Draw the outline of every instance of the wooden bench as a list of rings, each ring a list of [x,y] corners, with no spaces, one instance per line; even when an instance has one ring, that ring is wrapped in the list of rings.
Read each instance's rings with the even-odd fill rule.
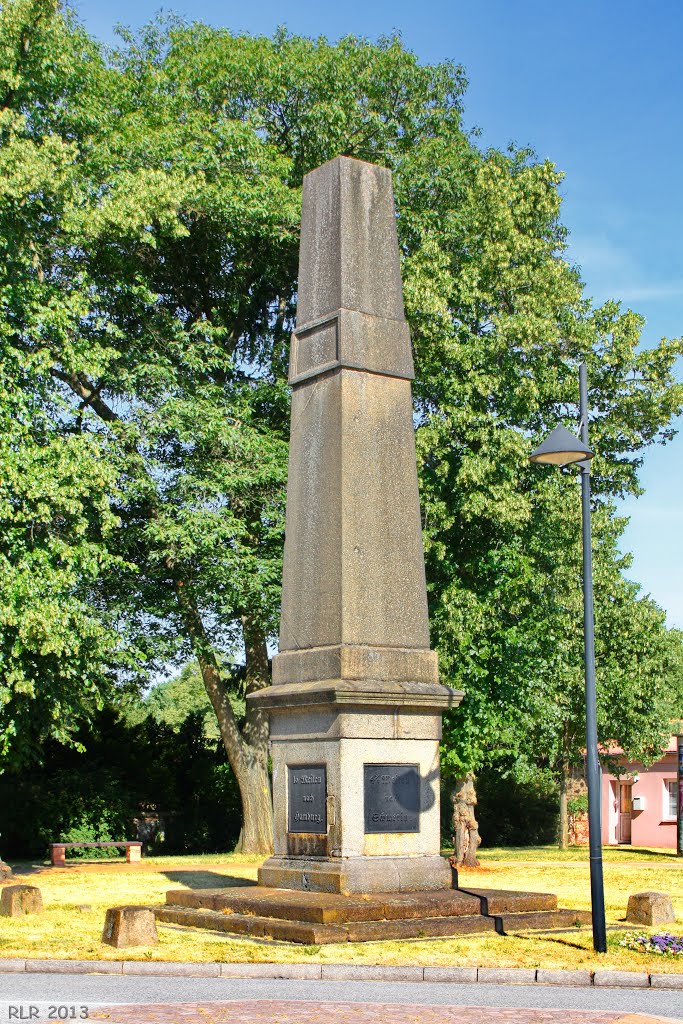
[[[141,859],[142,841],[108,842],[63,842],[50,844],[51,865],[56,866],[65,866],[65,853],[67,848],[104,848],[109,847],[126,848],[126,862],[131,863],[138,863]]]

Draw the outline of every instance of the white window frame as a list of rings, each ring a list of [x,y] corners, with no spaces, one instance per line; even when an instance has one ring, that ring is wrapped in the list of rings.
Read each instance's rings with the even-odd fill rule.
[[[677,817],[676,802],[678,798],[678,781],[676,777],[664,779],[663,820],[668,821],[676,821]],[[671,812],[671,796],[673,790],[676,794],[674,810],[673,815]]]

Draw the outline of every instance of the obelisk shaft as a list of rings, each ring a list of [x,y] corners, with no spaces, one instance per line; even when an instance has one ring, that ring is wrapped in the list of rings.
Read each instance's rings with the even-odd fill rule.
[[[409,331],[404,315],[391,178],[389,170],[347,158],[338,158],[308,174],[304,182],[297,327],[292,340],[290,378],[293,388],[280,646],[274,665],[274,682],[292,682],[360,673],[382,679],[436,682],[436,660],[430,648],[410,383],[413,373]]]
[[[413,371],[409,331],[404,317],[397,237],[390,171],[349,158],[337,158],[307,175],[304,181],[297,326],[293,335],[289,378],[293,388],[280,646],[273,660],[273,685],[248,696],[247,700],[269,712],[274,818],[274,855],[258,870],[261,885],[342,893],[414,891],[444,888],[450,884],[450,867],[440,856],[439,749],[442,710],[458,704],[463,694],[438,683],[436,654],[430,650],[411,394]]]

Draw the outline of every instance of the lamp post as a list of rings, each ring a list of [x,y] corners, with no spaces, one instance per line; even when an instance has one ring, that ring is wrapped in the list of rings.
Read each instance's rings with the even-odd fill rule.
[[[533,462],[560,465],[578,464],[581,475],[582,508],[585,691],[586,695],[586,738],[591,897],[593,940],[595,952],[606,952],[606,936],[601,835],[601,776],[598,756],[594,632],[590,498],[590,461],[594,455],[588,444],[587,370],[583,362],[579,367],[581,438],[577,438],[560,424],[535,450],[529,458]]]

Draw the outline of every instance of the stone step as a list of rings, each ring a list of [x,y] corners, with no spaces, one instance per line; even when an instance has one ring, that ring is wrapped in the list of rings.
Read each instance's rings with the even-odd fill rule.
[[[590,912],[557,909],[557,898],[554,894],[487,889],[458,890],[448,889],[416,893],[393,893],[346,896],[340,894],[269,888],[261,886],[243,886],[231,888],[168,891],[166,907],[154,908],[159,922],[308,944],[442,936],[499,930],[510,931],[567,929],[590,923]]]
[[[498,917],[505,933],[528,930],[533,931],[554,931],[560,929],[567,929],[590,926],[592,922],[591,912],[568,909],[555,909],[557,910],[519,913],[504,913]]]
[[[196,890],[173,890],[166,893],[167,905],[197,910],[220,911],[235,914],[314,924],[339,924],[364,921],[369,922],[420,920],[431,918],[451,918],[485,914],[517,913],[556,910],[557,898],[551,894],[516,892],[497,890],[458,890],[448,889],[419,893],[374,894],[366,896],[344,896],[339,894],[255,887]]]
[[[558,895],[547,893],[474,888],[464,887],[458,890],[481,899],[482,913],[494,915],[523,913],[541,911],[552,911],[557,909]]]
[[[351,941],[360,941],[447,936],[495,930],[495,919],[477,914],[452,917],[438,917],[385,921],[365,921],[351,922],[346,926],[286,920],[208,910],[189,909],[181,907],[166,906],[154,908],[158,922],[238,934],[265,937],[286,941],[318,945]]]
[[[169,905],[234,913],[321,924],[344,923],[354,921],[374,921],[434,917],[448,917],[472,915],[480,912],[481,902],[478,897],[455,890],[441,890],[431,893],[412,893],[378,894],[364,897],[294,890],[270,889],[258,886],[252,889],[180,890],[169,891],[166,898]]]
[[[209,910],[196,910],[179,907],[168,906],[154,908],[157,922],[258,937],[267,937],[280,940],[308,944],[319,944],[348,941],[347,929],[340,926],[285,920],[281,920],[253,915],[232,914]]]
[[[464,916],[384,921],[371,921],[351,923],[347,926],[348,941],[370,941],[430,937],[445,937],[465,934],[495,931],[496,923],[495,918],[477,914]]]

